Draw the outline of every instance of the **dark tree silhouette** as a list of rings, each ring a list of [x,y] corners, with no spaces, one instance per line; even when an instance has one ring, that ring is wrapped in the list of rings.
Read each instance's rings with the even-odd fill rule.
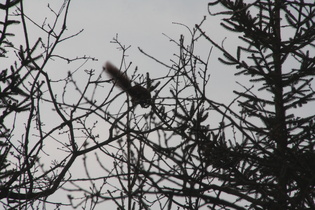
[[[192,43],[186,48],[183,37],[177,42],[173,40],[179,47],[178,62],[171,65],[162,64],[170,70],[167,76],[162,80],[152,108],[152,117],[147,119],[145,125],[149,125],[158,137],[158,141],[152,141],[147,129],[144,137],[138,130],[134,132],[133,144],[137,140],[152,149],[155,155],[143,155],[145,150],[137,149],[134,156],[140,158],[132,166],[137,176],[142,176],[137,189],[146,194],[158,194],[160,200],[146,201],[151,205],[155,202],[161,202],[161,208],[170,209],[173,205],[189,209],[197,209],[205,205],[212,209],[223,208],[246,209],[287,209],[314,208],[314,119],[314,115],[302,116],[299,111],[307,104],[314,100],[313,82],[315,56],[310,51],[314,46],[314,4],[297,1],[258,1],[245,3],[241,1],[216,1],[209,3],[209,11],[211,15],[225,15],[222,25],[228,30],[239,33],[244,45],[238,47],[235,55],[211,39],[198,24],[192,32]],[[236,75],[249,76],[249,82],[254,83],[253,87],[245,87],[243,92],[235,91],[237,97],[233,102],[240,106],[241,112],[232,109],[227,105],[212,101],[206,93],[208,62],[201,59],[192,52],[200,37],[198,33],[225,54],[220,60],[223,64],[236,66]],[[209,125],[209,117],[215,113],[222,114],[222,120],[217,127]],[[169,85],[172,87],[170,91],[172,98],[163,98],[159,92]],[[214,7],[219,4],[226,10],[214,13]],[[137,164],[142,161],[141,169]]]
[[[234,167],[229,169],[227,185],[245,195],[255,198],[255,203],[242,196],[240,198],[249,201],[251,208],[272,209],[278,208],[287,209],[314,208],[314,176],[315,172],[313,163],[315,159],[314,148],[314,114],[305,117],[300,115],[298,110],[308,103],[314,100],[314,93],[312,80],[315,72],[314,65],[315,60],[310,50],[314,48],[314,5],[299,1],[279,1],[258,1],[246,4],[242,1],[222,1],[209,3],[209,9],[211,13],[211,7],[220,3],[227,9],[214,15],[225,14],[229,15],[222,24],[226,29],[242,34],[240,38],[247,44],[238,48],[235,56],[222,47],[215,43],[198,27],[203,36],[223,52],[226,59],[220,59],[224,64],[236,66],[239,70],[236,75],[247,75],[251,77],[250,81],[260,86],[257,93],[253,93],[250,88],[246,88],[246,92],[235,92],[239,98],[239,104],[243,110],[235,116],[239,119],[239,123],[231,122],[242,134],[241,147],[237,146],[231,155],[228,151],[228,158],[233,160]],[[267,98],[261,97],[261,92],[267,92],[271,97]],[[247,61],[242,60],[247,55]],[[210,159],[213,159],[210,151]],[[256,123],[261,120],[262,124]]]
[[[115,205],[117,209],[234,209],[314,209],[315,167],[314,139],[315,124],[314,113],[301,113],[314,101],[313,80],[315,69],[314,49],[315,31],[315,4],[302,1],[259,0],[253,2],[220,0],[209,2],[208,7],[210,16],[222,16],[222,26],[226,29],[239,34],[240,44],[235,53],[215,41],[204,30],[204,21],[189,30],[191,37],[180,36],[179,40],[170,39],[179,49],[179,53],[167,64],[139,49],[146,56],[159,63],[165,72],[164,77],[152,78],[148,72],[146,76],[136,73],[132,64],[127,62],[126,55],[129,46],[125,46],[115,37],[112,43],[118,46],[122,53],[121,72],[128,71],[131,81],[151,91],[150,107],[145,110],[131,102],[129,84],[122,91],[117,89],[111,79],[105,78],[102,70],[84,70],[87,78],[84,84],[77,79],[81,73],[77,69],[70,71],[66,77],[56,80],[51,80],[51,72],[44,70],[52,57],[71,62],[86,61],[87,57],[71,59],[52,53],[56,45],[70,37],[63,37],[68,9],[68,4],[63,8],[64,20],[57,12],[55,27],[52,33],[41,27],[54,40],[50,45],[39,39],[31,48],[25,32],[25,46],[16,48],[8,41],[10,24],[19,22],[5,19],[2,31],[1,55],[5,56],[8,49],[14,49],[19,60],[1,73],[1,110],[1,202],[5,208],[33,207],[42,203],[91,209],[104,208],[107,202]],[[235,67],[236,75],[248,79],[248,84],[242,84],[243,91],[236,90],[230,104],[214,101],[208,93],[211,67],[210,55],[213,47],[223,52],[222,67]],[[27,28],[22,1],[8,1],[0,9],[7,12],[15,4],[19,5],[20,24]],[[209,42],[209,57],[204,59],[194,52],[201,41]],[[25,119],[23,134],[15,138],[17,120],[20,115]],[[49,198],[57,192],[68,193],[68,200],[54,202]],[[47,107],[53,108],[51,112],[56,116],[56,125],[46,126],[51,117],[46,113]],[[41,161],[48,154],[59,154],[50,163]],[[50,141],[58,146],[48,146]],[[38,46],[42,46],[43,52],[39,52]]]
[[[67,37],[63,34],[67,28],[67,19],[70,1],[65,1],[59,11],[49,8],[54,17],[51,24],[36,23],[25,14],[22,0],[8,0],[0,4],[0,12],[2,20],[0,24],[0,55],[1,59],[0,90],[0,107],[1,111],[0,118],[0,188],[0,198],[4,209],[26,209],[31,206],[34,208],[48,196],[56,192],[65,181],[69,169],[77,157],[81,155],[76,148],[73,122],[90,114],[84,114],[79,117],[73,117],[77,105],[73,105],[70,113],[64,110],[63,105],[69,107],[66,100],[57,98],[57,91],[53,88],[55,83],[67,82],[67,77],[55,82],[51,77],[52,72],[46,71],[47,64],[54,59],[65,60],[70,63],[76,61],[94,59],[86,57],[71,59],[54,54],[56,46],[62,42],[79,34],[75,34]],[[53,162],[49,166],[41,160],[44,156],[55,155],[49,154],[52,150],[47,149],[46,145],[49,140],[58,141],[59,132],[68,127],[68,143],[61,140],[64,150],[69,149],[66,155],[60,159]],[[50,121],[53,116],[48,114],[47,105],[54,109],[54,114],[58,116],[57,125],[47,128],[44,124]],[[40,32],[35,40],[31,39],[31,25],[35,25]],[[19,46],[19,39],[15,39],[17,26],[23,32],[22,36],[23,40]],[[11,65],[7,63],[12,61]]]

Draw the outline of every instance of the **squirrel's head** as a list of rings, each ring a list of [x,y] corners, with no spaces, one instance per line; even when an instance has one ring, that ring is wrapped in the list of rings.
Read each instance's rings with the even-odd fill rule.
[[[148,108],[150,106],[151,100],[151,95],[149,90],[145,88],[138,84],[137,84],[131,88],[130,95],[132,98],[132,102],[135,104],[140,104],[142,108]]]

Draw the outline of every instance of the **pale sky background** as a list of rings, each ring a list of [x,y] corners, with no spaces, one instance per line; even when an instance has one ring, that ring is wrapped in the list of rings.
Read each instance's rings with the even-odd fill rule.
[[[84,55],[94,57],[99,60],[95,62],[88,62],[82,67],[82,71],[85,69],[94,69],[98,72],[102,72],[102,66],[108,59],[118,66],[121,60],[121,51],[117,50],[117,45],[110,43],[117,33],[120,41],[127,46],[131,44],[131,48],[127,51],[128,56],[127,61],[133,62],[133,68],[138,65],[138,72],[144,74],[149,71],[151,78],[158,77],[164,75],[167,70],[139,52],[138,47],[139,47],[149,54],[169,64],[171,59],[177,60],[173,54],[178,53],[178,49],[163,33],[178,41],[182,33],[185,37],[187,44],[190,37],[186,28],[179,25],[173,24],[173,22],[181,23],[186,25],[192,29],[194,25],[200,23],[205,15],[207,18],[202,28],[213,39],[220,43],[226,38],[223,45],[228,49],[235,50],[238,43],[236,38],[237,34],[228,33],[220,27],[219,17],[210,17],[207,11],[207,6],[208,0],[160,0],[156,1],[144,0],[105,0],[101,1],[93,0],[74,0],[71,2],[68,19],[68,28],[67,35],[75,34],[82,29],[84,29],[83,33],[59,45],[55,53],[62,54],[71,58]],[[210,60],[209,72],[211,76],[208,93],[211,99],[228,104],[235,98],[232,92],[235,88],[241,91],[240,86],[235,83],[236,79],[244,84],[248,78],[235,77],[233,67],[228,67],[218,62],[217,57],[223,54],[216,49],[213,49]],[[48,2],[54,10],[58,11],[63,1],[61,0],[31,0],[24,3],[26,13],[32,19],[40,23],[48,16],[47,23],[52,23],[52,16],[47,6]],[[197,42],[195,49],[202,58],[206,59],[212,45],[206,41]],[[53,72],[56,68],[56,78],[62,74],[66,75],[70,67],[62,65],[57,62],[53,62],[46,68]],[[37,39],[38,37],[37,29],[29,31],[32,38]],[[74,65],[80,67],[80,62]],[[307,114],[312,109],[306,109]],[[52,195],[59,199],[58,195]],[[83,80],[86,78],[77,78]]]
[[[131,48],[127,51],[128,57],[127,61],[133,62],[133,68],[138,65],[139,73],[144,73],[149,72],[152,78],[164,75],[166,69],[161,69],[161,66],[139,52],[138,47],[142,49],[147,53],[169,64],[171,59],[177,60],[173,54],[178,53],[178,49],[163,33],[177,41],[182,33],[185,37],[187,45],[190,39],[188,30],[184,27],[172,23],[175,22],[185,24],[191,29],[195,24],[199,24],[206,15],[207,19],[203,25],[203,29],[208,32],[211,37],[221,43],[224,38],[228,36],[219,24],[218,17],[212,17],[208,15],[207,7],[208,0],[200,0],[196,1],[188,0],[172,0],[150,1],[140,0],[128,1],[124,0],[106,1],[99,1],[93,0],[89,1],[81,0],[71,1],[68,19],[68,30],[66,34],[70,35],[84,29],[80,35],[63,43],[57,48],[56,53],[67,55],[71,58],[85,55],[97,58],[98,62],[90,62],[83,67],[87,69],[94,69],[99,72],[105,61],[109,60],[119,66],[121,59],[121,51],[117,50],[117,45],[110,43],[117,33],[121,43],[127,46],[131,45]],[[234,82],[233,71],[225,70],[230,67],[220,64],[217,60],[217,56],[222,55],[219,51],[214,49],[211,56],[209,70],[213,79],[210,83],[209,92],[216,98],[226,101],[226,97],[222,98],[222,95],[229,93],[234,88],[238,86]],[[62,1],[54,1],[32,0],[34,1],[25,3],[25,11],[33,18],[37,20],[41,23],[45,17],[51,13],[47,7],[47,1],[57,11]],[[203,40],[196,45],[195,49],[198,54],[206,60],[211,46],[209,42]],[[232,48],[236,47],[235,38],[236,33],[232,36],[225,40],[225,47]],[[229,86],[230,90],[223,94],[219,90],[223,91]]]

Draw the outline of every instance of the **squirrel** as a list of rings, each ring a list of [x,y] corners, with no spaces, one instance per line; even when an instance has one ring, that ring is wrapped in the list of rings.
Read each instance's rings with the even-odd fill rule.
[[[103,71],[104,71],[115,81],[115,85],[116,85],[124,91],[131,97],[132,101],[132,103],[136,105],[140,104],[142,108],[148,108],[150,105],[151,95],[149,90],[143,87],[139,84],[132,86],[130,78],[124,73],[119,70],[119,69],[109,62],[106,62],[104,67],[103,65]]]

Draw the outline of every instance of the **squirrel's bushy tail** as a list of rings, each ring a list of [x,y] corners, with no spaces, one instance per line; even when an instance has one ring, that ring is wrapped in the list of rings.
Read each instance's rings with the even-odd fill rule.
[[[109,62],[106,62],[105,67],[104,65],[103,69],[111,78],[115,80],[116,85],[125,91],[129,92],[131,88],[131,82],[128,76],[122,72],[116,67]]]

